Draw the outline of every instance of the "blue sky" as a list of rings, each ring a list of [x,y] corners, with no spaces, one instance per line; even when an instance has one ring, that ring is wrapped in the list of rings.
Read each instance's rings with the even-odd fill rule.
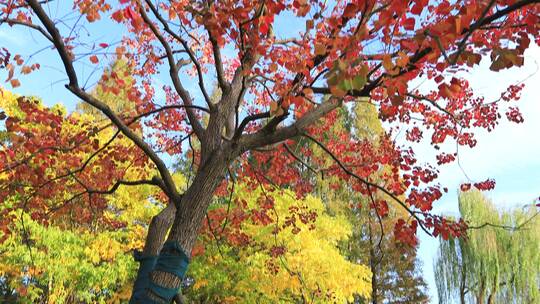
[[[467,181],[463,171],[472,179],[477,181],[495,177],[498,187],[487,195],[502,209],[509,208],[529,203],[540,195],[540,141],[537,136],[540,131],[540,101],[540,73],[533,74],[539,69],[540,59],[540,48],[535,46],[526,52],[525,65],[521,68],[514,68],[497,73],[490,72],[486,61],[466,75],[472,86],[489,100],[497,99],[500,92],[510,84],[518,82],[532,75],[525,81],[526,85],[519,104],[526,122],[518,125],[502,121],[498,128],[490,133],[478,132],[478,145],[474,149],[460,148],[461,169],[456,163],[441,168],[440,181],[451,190],[436,204],[434,212],[450,215],[457,215],[457,190],[460,183]],[[21,79],[22,86],[13,91],[26,95],[38,94],[49,106],[61,102],[70,110],[74,109],[77,100],[63,87],[66,82],[58,57],[53,50],[48,49],[34,56],[33,60],[42,64],[42,70]],[[27,50],[34,51],[45,45],[44,39],[27,29],[20,27],[9,28],[4,25],[0,28],[0,46],[6,45],[13,51],[28,54]],[[424,266],[424,275],[429,284],[432,303],[438,303],[433,275],[433,261],[437,248],[438,240],[420,233],[419,255]],[[111,22],[105,22],[88,28],[91,34],[99,38],[97,42],[107,42],[112,44],[123,36],[120,27]],[[304,22],[298,19],[293,24],[290,18],[284,18],[276,28],[276,36],[288,36],[304,28]],[[419,158],[425,161],[434,161],[434,149],[427,143],[421,143],[415,146]],[[77,64],[82,80],[91,75],[94,69],[86,57]],[[74,17],[70,12],[71,4],[61,8],[51,7],[52,15]],[[156,85],[168,81],[164,77],[156,79]],[[432,84],[419,80],[427,90]],[[7,77],[5,71],[0,71],[0,80]],[[196,81],[189,81],[193,84],[192,91],[196,92]],[[100,74],[96,73],[90,78],[93,79]],[[8,84],[0,86],[11,89]]]
[[[540,48],[535,45],[525,52],[525,65],[520,68],[514,68],[497,73],[489,72],[489,63],[485,59],[466,76],[474,90],[486,97],[486,101],[497,99],[503,89],[510,85],[528,78],[525,82],[526,86],[522,92],[522,98],[517,103],[522,111],[525,122],[521,124],[510,123],[503,119],[498,127],[490,133],[482,131],[477,133],[478,143],[476,147],[472,149],[461,147],[459,153],[462,169],[455,163],[440,168],[439,181],[450,189],[448,194],[444,195],[435,205],[434,212],[447,215],[458,215],[457,192],[460,183],[468,181],[464,173],[473,180],[478,181],[493,177],[496,181],[496,189],[485,194],[502,210],[509,209],[528,204],[540,196],[540,143],[538,135],[540,131],[540,120],[538,116],[540,112],[540,70]],[[418,254],[423,264],[423,273],[429,285],[432,298],[431,303],[438,303],[433,272],[433,262],[439,241],[420,232],[420,246]],[[419,158],[426,160],[434,160],[434,151],[426,142],[415,147]]]

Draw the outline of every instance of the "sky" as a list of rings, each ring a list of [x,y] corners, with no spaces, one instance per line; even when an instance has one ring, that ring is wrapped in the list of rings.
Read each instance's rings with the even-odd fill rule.
[[[535,45],[525,52],[525,63],[523,67],[506,70],[496,73],[489,71],[489,63],[484,59],[479,66],[475,67],[467,77],[472,87],[479,93],[485,96],[487,101],[497,99],[500,95],[500,91],[509,85],[526,79],[521,99],[516,103],[520,108],[525,121],[521,124],[510,123],[503,119],[498,127],[492,132],[477,132],[478,145],[472,149],[461,147],[459,153],[461,169],[456,162],[446,166],[440,167],[439,182],[448,187],[449,192],[434,204],[434,213],[458,216],[458,189],[460,184],[468,181],[467,176],[474,181],[480,181],[490,178],[494,178],[496,182],[496,188],[492,191],[485,193],[500,210],[506,210],[528,204],[540,196],[540,142],[539,138],[540,126],[540,70],[540,47]],[[433,262],[438,246],[438,240],[419,231],[420,245],[418,254],[423,264],[423,274],[429,286],[431,298],[431,303],[438,303],[433,268]],[[426,160],[433,160],[435,154],[429,144],[424,143],[415,147],[418,158]]]
[[[462,182],[467,182],[467,176],[474,181],[479,181],[494,177],[497,183],[496,189],[487,194],[500,209],[507,209],[529,203],[540,195],[540,141],[537,136],[540,131],[540,101],[540,73],[536,73],[540,66],[540,47],[534,46],[525,52],[525,65],[520,68],[514,68],[497,73],[489,71],[487,59],[465,76],[475,90],[485,96],[487,101],[497,99],[502,91],[509,85],[524,80],[526,85],[518,104],[526,121],[521,124],[509,123],[503,118],[499,126],[490,133],[481,131],[477,133],[478,145],[472,149],[461,147],[459,153],[461,168],[455,163],[440,168],[439,181],[451,190],[435,203],[434,213],[457,216],[457,190]],[[47,105],[62,103],[70,110],[74,110],[77,99],[63,87],[66,82],[58,57],[53,50],[47,49],[33,56],[32,60],[42,63],[41,71],[30,75],[21,80],[22,85],[12,91],[25,95],[39,95]],[[36,50],[45,45],[45,41],[39,36],[27,29],[19,27],[9,28],[3,24],[0,28],[0,46],[8,46],[12,51],[28,54],[27,49]],[[438,240],[419,232],[420,244],[418,255],[423,265],[423,273],[428,285],[432,303],[438,303],[433,271],[433,262],[438,246]],[[105,22],[96,27],[88,28],[89,34],[98,37],[97,42],[107,42],[112,45],[122,37],[121,28],[111,22]],[[296,29],[300,30],[304,26],[303,21],[299,20],[292,24],[286,18],[281,25],[276,26],[276,36],[286,36]],[[434,162],[435,151],[426,141],[414,146],[419,159]],[[90,78],[89,84],[99,75],[93,74],[93,67],[85,57],[76,64],[84,79]],[[49,8],[53,15],[73,18],[74,14],[70,12],[70,6]],[[421,79],[417,82],[422,88],[429,89],[430,84]],[[0,80],[7,78],[5,71],[0,71]],[[11,90],[10,85],[0,83],[0,86]],[[162,85],[163,81],[156,79],[156,86]],[[196,81],[191,81],[195,92]],[[404,139],[397,137],[398,142]]]

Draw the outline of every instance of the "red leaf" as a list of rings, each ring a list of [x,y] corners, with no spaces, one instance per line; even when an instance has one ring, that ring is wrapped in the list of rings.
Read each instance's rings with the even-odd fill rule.
[[[461,185],[460,188],[462,192],[465,192],[471,189],[471,184],[469,183],[465,183]]]
[[[353,4],[354,3],[349,3],[345,8],[343,14],[344,17],[351,18],[355,16],[358,10],[358,9],[357,5]]]
[[[415,24],[415,19],[411,17],[403,20],[402,24],[406,30],[414,30]]]
[[[95,55],[93,55],[89,57],[89,59],[93,64],[97,64],[99,61],[98,57]]]
[[[124,18],[124,14],[123,14],[122,10],[117,10],[119,11],[115,11],[111,16],[111,18],[117,22],[121,22]]]

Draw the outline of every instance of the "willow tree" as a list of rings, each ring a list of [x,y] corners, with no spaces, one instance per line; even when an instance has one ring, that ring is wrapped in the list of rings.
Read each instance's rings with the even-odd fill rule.
[[[469,191],[460,194],[459,203],[461,215],[471,224],[471,229],[466,239],[452,239],[448,241],[441,242],[439,251],[436,261],[435,273],[438,293],[441,303],[451,303],[458,299],[462,303],[538,303],[540,299],[540,218],[533,206],[511,212],[499,213],[490,201],[477,191]]]

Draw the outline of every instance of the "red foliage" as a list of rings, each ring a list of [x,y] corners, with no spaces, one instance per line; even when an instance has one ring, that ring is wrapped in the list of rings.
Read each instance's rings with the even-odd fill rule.
[[[405,207],[423,215],[408,222],[400,219],[394,228],[397,238],[407,244],[416,245],[416,227],[423,226],[444,237],[458,236],[463,230],[427,213],[442,194],[437,181],[437,169],[418,160],[412,148],[396,145],[392,132],[406,130],[406,139],[415,143],[428,137],[436,150],[450,142],[473,148],[477,143],[474,129],[494,130],[504,112],[509,121],[521,123],[524,118],[517,107],[505,105],[519,98],[523,85],[512,85],[496,100],[484,100],[457,71],[466,71],[480,62],[482,56],[491,63],[490,69],[495,72],[524,64],[524,50],[531,44],[530,37],[539,37],[540,5],[522,0],[486,1],[390,1],[380,10],[380,1],[367,0],[338,2],[294,0],[290,1],[214,1],[209,5],[183,0],[166,1],[153,8],[152,2],[121,0],[113,6],[107,1],[76,0],[73,6],[91,23],[107,17],[126,29],[122,42],[98,40],[62,31],[44,37],[55,42],[54,51],[60,52],[68,74],[72,73],[70,62],[84,52],[95,66],[112,58],[124,58],[137,82],[129,87],[120,75],[104,73],[100,85],[104,92],[119,95],[124,92],[135,107],[133,113],[118,113],[115,122],[137,132],[141,141],[134,145],[105,144],[96,139],[100,129],[93,125],[82,125],[75,131],[62,129],[65,122],[76,123],[74,115],[62,115],[23,100],[19,103],[25,118],[8,117],[5,122],[10,144],[0,150],[0,165],[8,183],[0,189],[0,201],[16,195],[32,194],[15,208],[25,208],[37,219],[45,221],[51,208],[63,213],[67,206],[78,213],[80,220],[89,220],[106,207],[102,194],[125,176],[125,163],[135,168],[148,166],[149,149],[193,160],[193,171],[204,167],[214,156],[233,151],[227,165],[238,178],[258,186],[294,189],[300,198],[313,190],[318,176],[333,177],[332,185],[345,184],[349,190],[367,196],[377,195],[403,201]],[[352,130],[335,130],[338,114],[335,110],[321,113],[324,105],[334,102],[338,105],[366,99],[378,109],[380,118],[393,128],[375,141],[357,138]],[[246,210],[239,201],[227,216],[220,210],[209,211],[209,220],[205,227],[239,245],[249,243],[248,239],[235,229],[246,219],[265,225],[272,223],[268,214],[273,202],[265,197],[254,210]],[[25,25],[46,31],[26,1],[8,1],[0,6],[5,23],[11,26]],[[14,88],[20,85],[20,76],[39,70],[38,64],[2,48],[0,52],[0,66],[7,71],[7,80]],[[300,18],[305,27],[294,29],[289,39],[280,40],[275,33],[285,12]],[[297,221],[312,223],[315,217],[307,208],[291,209],[281,228],[298,232]],[[210,79],[209,74],[220,83],[224,100],[236,93],[235,104],[224,106],[217,100],[209,100],[204,80]],[[230,139],[223,136],[225,109],[239,111],[236,134]],[[412,89],[412,80],[424,77],[435,83],[437,88],[429,92]],[[165,68],[171,77],[162,87],[164,100],[160,100],[153,84]],[[455,151],[439,151],[437,157],[438,166],[455,161]],[[85,95],[78,82],[76,75],[69,75],[70,89],[80,97]],[[382,217],[387,213],[387,202],[378,200],[372,206]],[[474,183],[474,187],[483,190],[494,189],[494,180]],[[198,78],[193,83],[200,91],[184,84],[187,76]],[[101,53],[88,54],[86,47],[97,44]],[[231,222],[228,232],[218,228],[225,219]],[[222,182],[217,194],[224,195],[228,186]],[[250,139],[259,137],[265,140],[249,146]],[[65,201],[65,193],[74,194],[73,199]],[[177,189],[168,184],[168,196]],[[193,146],[185,154],[186,140]],[[225,84],[234,83],[234,90],[228,90]],[[470,189],[473,185],[463,184],[462,191]],[[50,207],[52,201],[65,203]],[[114,54],[106,52],[114,44]],[[159,156],[151,156],[154,165]],[[86,157],[96,153],[88,163]]]

